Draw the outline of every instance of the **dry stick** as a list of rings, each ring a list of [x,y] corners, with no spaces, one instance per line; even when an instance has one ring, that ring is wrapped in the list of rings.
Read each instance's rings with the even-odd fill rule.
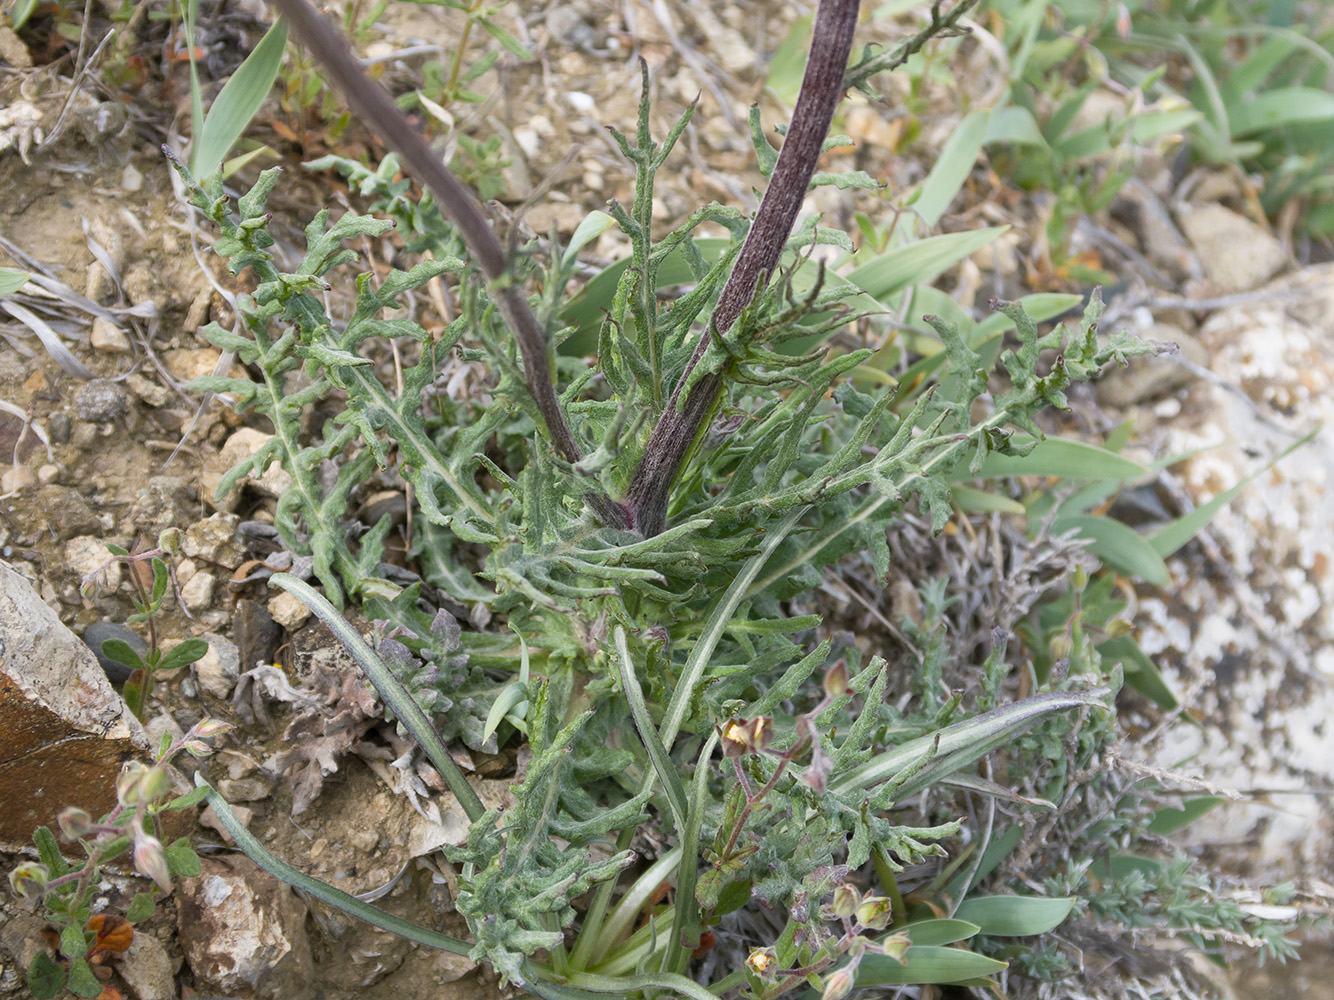
[[[766,191],[736,263],[721,294],[710,326],[724,336],[777,266],[819,160],[832,118],[843,92],[843,82],[859,12],[859,0],[820,0],[815,20],[809,60],[787,134]],[[719,371],[700,378],[684,400],[680,399],[691,373],[709,347],[712,331],[705,331],[652,435],[625,499],[633,526],[648,537],[664,530],[670,490],[681,466],[708,419],[724,383],[725,375]]]
[[[490,292],[519,346],[527,388],[537,406],[552,443],[559,455],[571,464],[580,461],[581,451],[559,405],[549,368],[546,332],[512,277],[505,254],[471,194],[442,163],[381,88],[367,78],[344,39],[304,0],[274,0],[274,5],[288,21],[298,39],[320,63],[361,121],[386,143],[436,197],[442,209],[455,224],[467,248],[491,284]],[[621,506],[600,493],[585,498],[604,524],[625,527],[629,520]]]

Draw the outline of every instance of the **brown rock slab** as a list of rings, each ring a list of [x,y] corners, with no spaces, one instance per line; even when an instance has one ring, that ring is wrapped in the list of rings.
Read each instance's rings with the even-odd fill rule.
[[[136,757],[147,760],[151,749],[143,730],[112,687],[91,650],[59,621],[55,613],[44,603],[30,582],[7,564],[0,562],[0,803],[0,844],[28,844],[37,825],[54,825],[57,813],[67,805],[78,805],[96,816],[109,811],[115,804],[114,780],[124,762]]]
[[[204,859],[200,877],[180,880],[177,885],[179,939],[200,992],[289,1000],[301,1000],[314,994],[312,955],[304,925],[308,909],[285,883],[278,882],[241,854]]]

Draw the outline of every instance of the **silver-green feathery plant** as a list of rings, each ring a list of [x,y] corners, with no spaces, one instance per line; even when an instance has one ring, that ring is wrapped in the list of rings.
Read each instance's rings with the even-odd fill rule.
[[[275,578],[328,621],[466,808],[473,824],[466,845],[452,851],[470,943],[416,928],[303,875],[267,853],[214,795],[212,804],[255,860],[311,894],[422,942],[472,955],[542,997],[743,994],[767,999],[815,982],[832,998],[857,985],[979,980],[1004,964],[951,944],[977,934],[982,923],[908,921],[892,873],[943,851],[960,820],[905,827],[895,810],[993,751],[1077,713],[1110,713],[1118,672],[1076,674],[1021,702],[1003,702],[1004,644],[980,667],[982,712],[956,695],[905,714],[884,702],[890,665],[808,639],[820,618],[789,615],[784,601],[819,584],[822,567],[864,551],[881,575],[889,568],[888,533],[907,504],[917,504],[938,531],[952,515],[950,483],[994,454],[1022,454],[1042,436],[1035,417],[1066,402],[1064,390],[1145,349],[1137,340],[1099,333],[1096,295],[1075,331],[1044,334],[1018,304],[997,303],[1017,332],[997,371],[949,322],[931,320],[948,362],[947,377],[873,397],[848,380],[870,351],[830,351],[826,337],[852,320],[842,285],[805,258],[817,242],[851,247],[846,235],[796,218],[811,184],[869,182],[815,174],[841,92],[954,28],[970,2],[943,13],[895,54],[848,67],[857,0],[821,0],[805,81],[780,153],[773,153],[754,119],[757,154],[770,182],[756,215],[708,205],[659,239],[650,231],[653,186],[694,108],[659,143],[651,139],[646,85],[635,137],[614,136],[637,172],[635,201],[600,218],[628,234],[633,254],[604,310],[593,364],[553,355],[581,244],[506,255],[469,196],[426,149],[303,0],[277,4],[358,111],[397,154],[377,172],[331,158],[390,218],[320,213],[306,229],[307,254],[290,274],[274,263],[264,202],[280,175],[268,170],[232,210],[219,185],[190,184],[192,201],[220,230],[215,250],[258,284],[237,302],[241,328],[201,333],[259,371],[260,379],[208,378],[194,383],[268,419],[275,437],[220,484],[221,491],[279,461],[294,483],[279,503],[275,525],[292,551],[310,554],[324,596],[292,577]],[[348,511],[354,493],[378,465],[410,483],[418,509],[412,554],[421,580],[408,586],[383,565],[387,518],[357,537]],[[449,739],[488,749],[519,731],[532,753],[508,813],[484,812],[443,746]],[[324,307],[325,273],[355,260],[347,239],[385,234],[394,226],[423,262],[380,281],[362,273],[351,317],[335,321]],[[780,913],[784,931],[706,989],[684,975],[725,915],[750,905]],[[382,313],[436,277],[453,284],[460,311],[441,336]],[[366,344],[387,337],[411,344],[398,391],[381,383]],[[481,363],[491,375],[485,402],[444,392],[440,373],[461,363]],[[506,629],[464,630],[427,599],[436,592],[486,609]],[[1073,901],[1019,920],[1015,903],[988,933],[1035,933],[1062,920]],[[657,272],[673,254],[685,259],[693,286],[667,308],[657,297]],[[336,611],[350,600],[395,630],[373,650]],[[301,413],[338,392],[347,404],[313,437],[302,432]],[[645,867],[634,839],[645,824],[672,847]],[[886,894],[855,892],[848,873],[873,863]],[[727,245],[706,255],[694,232],[707,221],[727,229]],[[394,176],[400,161],[430,190],[419,200]],[[660,907],[653,893],[665,881],[676,895]]]

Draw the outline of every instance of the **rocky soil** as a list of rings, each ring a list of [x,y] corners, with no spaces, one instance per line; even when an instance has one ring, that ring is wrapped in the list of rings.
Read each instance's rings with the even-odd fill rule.
[[[0,311],[0,555],[6,563],[0,597],[0,796],[0,868],[11,868],[38,822],[68,803],[98,809],[123,758],[210,715],[238,722],[240,738],[201,766],[267,847],[320,877],[402,915],[458,933],[450,869],[434,852],[462,838],[466,823],[429,774],[404,764],[407,746],[379,714],[328,635],[291,598],[270,594],[264,581],[275,569],[303,570],[273,542],[271,525],[284,474],[275,468],[224,497],[214,497],[222,473],[263,444],[267,429],[182,389],[189,378],[214,371],[221,355],[195,334],[209,319],[228,323],[234,280],[223,273],[179,199],[157,144],[176,139],[189,100],[182,70],[120,94],[69,76],[69,60],[32,65],[27,43],[7,35],[0,47],[0,263],[43,275]],[[1326,433],[1250,484],[1202,537],[1172,559],[1173,586],[1139,594],[1141,636],[1201,726],[1176,726],[1125,752],[1137,765],[1176,768],[1199,788],[1239,793],[1217,821],[1192,827],[1195,847],[1242,874],[1296,880],[1306,900],[1330,899],[1334,643],[1334,508],[1326,481],[1334,447]],[[1143,363],[1100,384],[1079,409],[1098,432],[1132,415],[1145,459],[1204,450],[1165,471],[1151,490],[1167,515],[1190,509],[1241,481],[1302,435],[1333,418],[1334,266],[1296,261],[1291,238],[1255,216],[1244,178],[1184,171],[1147,149],[1134,179],[1106,217],[1081,222],[1075,244],[1127,280],[1111,299],[1114,318],[1147,337],[1180,343],[1178,359]],[[722,7],[579,1],[506,10],[507,25],[537,56],[522,66],[504,60],[472,85],[487,98],[458,117],[456,128],[501,136],[503,192],[491,208],[502,226],[540,184],[552,190],[518,221],[536,231],[570,234],[588,210],[630,194],[631,172],[603,128],[634,129],[639,55],[652,67],[659,133],[699,94],[702,106],[660,188],[655,217],[665,225],[709,198],[751,208],[760,185],[743,124],[747,105],[759,99],[768,120],[782,120],[781,105],[763,92],[764,66],[799,11],[783,3]],[[180,884],[118,967],[122,995],[154,1000],[205,994],[292,998],[497,997],[495,979],[460,959],[423,950],[278,887],[232,848],[207,812],[195,825],[205,872]],[[211,655],[159,686],[145,728],[122,711],[115,664],[98,665],[84,641],[118,635],[131,610],[128,572],[107,563],[106,543],[144,549],[170,526],[185,533],[160,634],[208,639]],[[1044,268],[1043,205],[980,168],[941,229],[1010,223],[1004,239],[956,268],[941,284],[968,310],[1055,280]],[[854,212],[883,213],[892,194],[922,179],[962,112],[950,86],[927,84],[930,111],[908,157],[893,156],[903,116],[856,98],[841,123],[857,145],[835,164],[863,168],[888,184],[887,195],[822,189],[811,205],[851,229]],[[394,5],[362,48],[396,87],[422,71],[418,49],[447,44],[459,27],[441,7]],[[291,168],[271,200],[280,252],[292,257],[302,225],[317,208],[353,198],[338,179]],[[271,102],[252,132],[291,164],[326,151],[329,135],[316,116]],[[0,887],[0,995],[17,997],[41,927]],[[459,753],[485,802],[503,808],[519,756]],[[63,665],[37,694],[19,684],[11,652],[27,633],[43,637],[38,659]],[[261,30],[244,10],[216,26],[219,79]],[[975,101],[1005,82],[982,45],[960,50]],[[362,499],[368,522],[399,498],[388,483],[371,483]],[[103,890],[113,908],[138,891],[133,876],[111,874]],[[337,142],[344,155],[381,154],[354,124]],[[45,712],[29,743],[15,749],[20,714],[39,702]],[[612,259],[625,248],[610,234],[591,248],[593,258]],[[1303,996],[1333,996],[1327,978],[1312,977]],[[372,264],[394,254],[388,243],[363,248]],[[898,37],[894,21],[878,21],[867,36]],[[68,771],[60,783],[48,780],[55,759]]]

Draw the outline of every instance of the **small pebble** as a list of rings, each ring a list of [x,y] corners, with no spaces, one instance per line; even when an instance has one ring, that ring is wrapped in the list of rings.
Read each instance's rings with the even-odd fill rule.
[[[57,443],[67,443],[70,439],[72,428],[72,421],[68,414],[61,412],[53,412],[48,419],[47,426],[51,439]]]
[[[84,384],[75,392],[75,409],[83,420],[98,423],[113,421],[125,413],[129,404],[128,395],[125,389],[117,383],[104,379],[97,379]]]
[[[595,99],[590,95],[586,93],[577,91],[569,91],[566,96],[569,102],[574,109],[579,112],[585,114],[591,112],[596,105]]]
[[[32,471],[25,465],[20,464],[12,466],[0,476],[0,491],[6,494],[13,493],[33,485],[34,479]]]
[[[122,172],[121,185],[122,189],[128,192],[132,192],[140,190],[143,184],[143,174],[132,164],[126,164]]]
[[[193,665],[194,678],[205,692],[219,699],[228,698],[237,681],[240,671],[240,656],[236,645],[225,637],[215,633],[205,633],[201,637],[209,643],[209,651]]]
[[[310,615],[309,609],[295,596],[286,591],[272,598],[268,603],[267,608],[273,620],[289,630],[293,630],[300,626]]]
[[[241,551],[234,539],[239,518],[231,514],[216,514],[191,524],[185,531],[181,550],[184,556],[233,568],[240,563]]]
[[[94,320],[90,338],[90,342],[94,349],[107,353],[125,353],[131,351],[131,344],[125,332],[108,320],[102,317],[98,317]]]
[[[83,535],[101,535],[106,529],[83,496],[72,488],[56,485],[48,485],[41,490],[40,499],[50,529],[58,539],[66,540]]]
[[[218,781],[218,789],[225,800],[230,803],[262,800],[269,796],[271,789],[269,782],[259,777],[249,777],[251,778],[233,779],[225,778]]]
[[[171,395],[170,391],[164,386],[137,373],[131,373],[125,378],[125,383],[132,393],[144,402],[153,407],[158,408],[165,406]]]
[[[199,612],[208,608],[212,602],[216,585],[216,579],[213,574],[205,572],[197,572],[184,584],[181,590],[181,598],[186,608],[192,612]]]
[[[37,470],[37,480],[43,486],[52,484],[60,478],[61,472],[60,468],[56,465],[52,464],[44,464]]]

